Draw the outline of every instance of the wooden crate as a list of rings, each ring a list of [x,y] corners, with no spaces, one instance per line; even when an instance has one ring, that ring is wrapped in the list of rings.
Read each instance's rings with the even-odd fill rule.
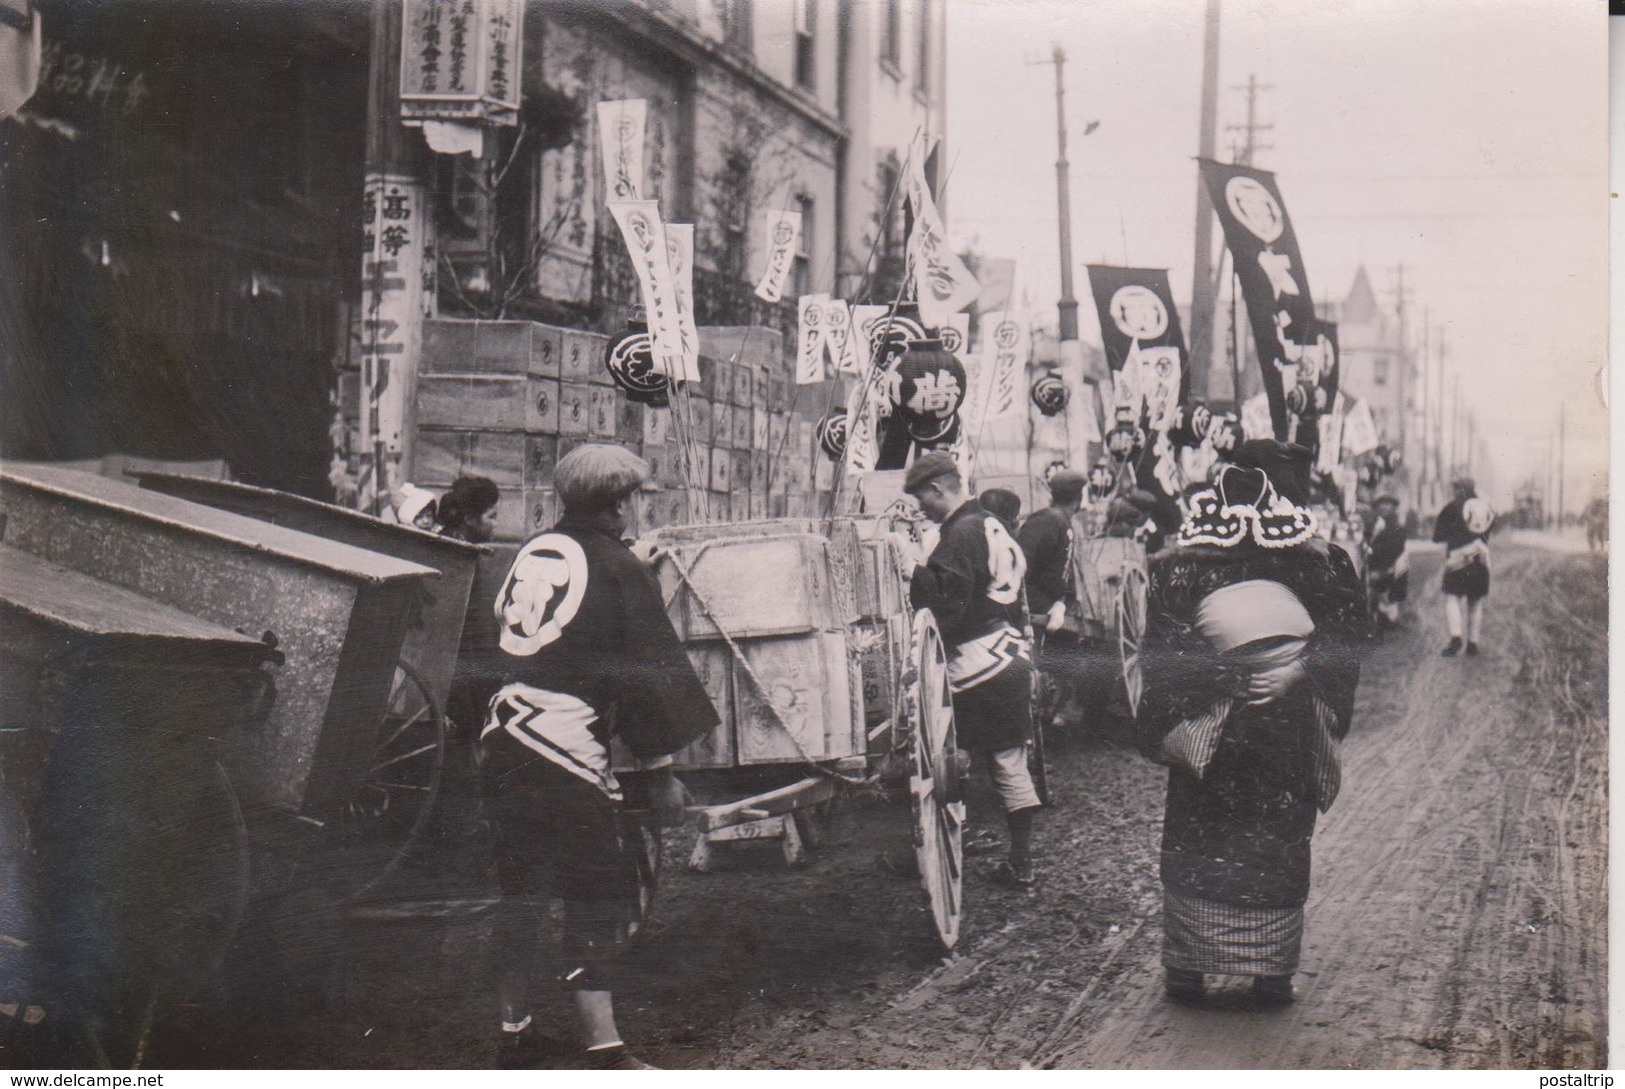
[[[861,709],[854,698],[854,665],[848,658],[844,633],[827,631],[789,637],[752,639],[742,644],[742,651],[761,688],[741,669],[735,668],[734,687],[736,762],[743,765],[834,759],[863,754],[865,745]]]
[[[591,438],[604,440],[616,438],[617,429],[617,410],[616,406],[617,392],[613,387],[591,386],[589,394],[589,412],[588,433]]]
[[[450,428],[503,430],[524,430],[528,403],[526,379],[521,375],[453,374],[424,374],[419,377],[416,399],[416,421],[419,426]]]
[[[812,534],[790,533],[774,536],[725,538],[694,546],[669,541],[667,548],[687,566],[693,587],[706,600],[710,613],[700,606],[689,587],[683,584],[672,557],[660,561],[657,571],[672,622],[684,639],[719,638],[718,624],[733,637],[793,634],[843,626],[850,614],[839,598],[831,573],[830,546],[824,538]]]
[[[560,388],[558,434],[562,436],[583,437],[588,436],[591,411],[590,387],[582,382],[564,381]]]
[[[564,381],[588,383],[595,371],[603,368],[604,338],[578,330],[563,330],[561,338],[561,349],[560,376]]]

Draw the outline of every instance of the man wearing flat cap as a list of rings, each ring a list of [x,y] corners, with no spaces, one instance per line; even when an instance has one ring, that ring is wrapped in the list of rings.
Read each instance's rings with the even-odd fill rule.
[[[948,671],[960,748],[986,754],[993,782],[1005,809],[1010,838],[1008,859],[995,870],[994,880],[1023,888],[1033,883],[1031,840],[1033,816],[1041,804],[1029,772],[1025,746],[1032,739],[1030,650],[1022,634],[1026,624],[1023,584],[1026,565],[1021,549],[1000,520],[967,496],[955,462],[947,453],[931,452],[918,458],[905,473],[904,487],[930,519],[940,525],[939,541],[926,562],[914,568],[910,583],[911,605],[932,610],[950,656]]]
[[[624,742],[639,766],[627,781],[668,821],[682,816],[684,791],[670,773],[671,754],[711,731],[720,720],[667,617],[656,581],[621,541],[635,496],[651,472],[645,461],[621,447],[591,443],[572,450],[558,462],[554,483],[564,511],[557,525],[522,545],[496,597],[495,612],[505,667],[504,684],[492,699],[481,739],[482,781],[495,842],[502,898],[491,937],[497,949],[505,1051],[519,1052],[531,1021],[526,994],[550,898],[564,901],[564,922],[557,978],[573,992],[588,1066],[610,1068],[645,1068],[625,1050],[616,1026],[611,995],[631,926],[637,922],[639,879],[636,830],[622,820],[623,789],[611,767],[610,739]]]
[[[1050,506],[1035,512],[1022,524],[1018,537],[1027,564],[1026,591],[1035,627],[1043,626],[1039,655],[1041,669],[1059,682],[1075,681],[1081,662],[1081,651],[1076,632],[1068,633],[1064,627],[1068,608],[1074,600],[1074,520],[1081,508],[1089,477],[1073,469],[1060,469],[1049,478]]]

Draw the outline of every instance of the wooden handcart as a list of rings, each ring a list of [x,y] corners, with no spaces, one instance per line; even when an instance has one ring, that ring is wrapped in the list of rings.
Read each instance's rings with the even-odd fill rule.
[[[437,688],[449,680],[468,587],[446,594],[438,568],[119,482],[47,466],[9,465],[0,470],[6,571],[22,573],[4,590],[6,779],[8,844],[27,844],[74,812],[90,829],[73,839],[93,851],[116,843],[124,856],[115,874],[165,873],[175,856],[200,860],[151,911],[161,920],[170,902],[210,904],[211,926],[194,928],[195,941],[157,945],[187,954],[152,959],[138,931],[152,924],[138,894],[124,903],[60,883],[75,867],[34,850],[7,856],[17,869],[33,868],[32,887],[58,882],[62,892],[33,902],[87,911],[112,934],[107,955],[123,966],[117,991],[87,986],[51,996],[61,1020],[90,1027],[72,1061],[137,1062],[146,1033],[131,988],[152,998],[180,992],[172,971],[220,960],[248,903],[315,886],[339,901],[374,886],[400,863],[431,806],[444,758],[445,730]],[[88,708],[81,699],[50,701],[14,693],[96,692],[136,667],[148,696]],[[38,649],[58,644],[92,646],[68,681],[50,679],[55,657]],[[35,911],[31,923],[43,940],[18,939],[26,951],[70,947],[55,919]],[[146,799],[183,802],[195,793],[197,802],[158,807],[177,816],[145,841],[124,831],[147,826]],[[73,614],[100,600],[119,605],[115,625],[104,632]],[[412,538],[411,545],[433,548],[442,568],[473,550]],[[210,742],[154,748],[145,738],[183,735],[190,729]],[[424,617],[438,611],[451,631],[424,631]],[[236,671],[224,681],[202,679],[223,662]],[[55,612],[28,596],[34,586],[45,587]],[[390,540],[407,541],[414,532],[382,526]],[[35,996],[24,994],[12,1006],[26,1009]],[[210,712],[188,711],[208,697]],[[254,684],[242,678],[253,662]]]
[[[906,777],[914,816],[914,848],[936,935],[948,950],[957,942],[961,915],[964,805],[945,649],[930,611],[911,612],[894,534],[911,532],[909,525],[887,519],[846,517],[823,520],[793,519],[672,527],[657,531],[641,543],[651,549],[669,614],[722,719],[715,731],[676,755],[675,766],[709,801],[692,811],[698,831],[690,866],[707,870],[721,844],[744,840],[777,839],[788,862],[799,863],[818,835],[814,813],[845,785],[870,783],[888,774]]]

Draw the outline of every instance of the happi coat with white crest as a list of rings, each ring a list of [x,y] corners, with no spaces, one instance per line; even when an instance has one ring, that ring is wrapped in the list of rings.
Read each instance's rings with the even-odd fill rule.
[[[1030,704],[1031,654],[1023,635],[1027,626],[1023,586],[1026,565],[1020,547],[999,520],[970,498],[941,523],[939,540],[926,563],[916,568],[909,583],[912,607],[932,610],[950,657],[949,676],[952,687],[958,746],[969,750],[998,750],[1023,745],[1033,736]]]
[[[1225,544],[1197,543],[1182,529],[1183,543],[1151,559],[1147,629],[1142,647],[1144,694],[1137,726],[1143,752],[1170,767],[1161,861],[1162,883],[1174,892],[1236,907],[1289,909],[1303,906],[1310,886],[1312,836],[1318,814],[1336,797],[1339,775],[1336,746],[1350,727],[1367,623],[1366,601],[1353,564],[1341,548],[1310,535],[1283,548],[1247,532]],[[1313,621],[1314,631],[1299,655],[1308,679],[1272,703],[1254,706],[1238,694],[1238,674],[1197,627],[1200,607],[1213,591],[1255,581],[1276,583],[1290,591]],[[1188,740],[1214,721],[1223,722],[1195,756]],[[1220,506],[1210,492],[1196,496],[1216,516]]]

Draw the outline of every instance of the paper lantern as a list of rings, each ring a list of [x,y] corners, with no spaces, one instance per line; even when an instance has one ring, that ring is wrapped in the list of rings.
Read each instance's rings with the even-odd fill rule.
[[[911,342],[906,353],[897,365],[898,377],[896,407],[912,434],[941,434],[957,415],[963,403],[967,385],[965,369],[959,361],[941,348],[940,341],[922,340]]]
[[[639,323],[633,321],[623,335],[610,343],[606,351],[605,366],[614,384],[626,394],[628,400],[655,407],[667,407],[669,403],[670,378],[655,368],[650,333]]]
[[[848,417],[845,409],[837,407],[825,415],[816,426],[817,439],[821,450],[834,461],[840,461],[844,456],[848,439]]]
[[[1054,372],[1048,372],[1034,381],[1030,391],[1030,396],[1033,403],[1045,417],[1055,417],[1065,411],[1069,400],[1069,390],[1059,375]]]

